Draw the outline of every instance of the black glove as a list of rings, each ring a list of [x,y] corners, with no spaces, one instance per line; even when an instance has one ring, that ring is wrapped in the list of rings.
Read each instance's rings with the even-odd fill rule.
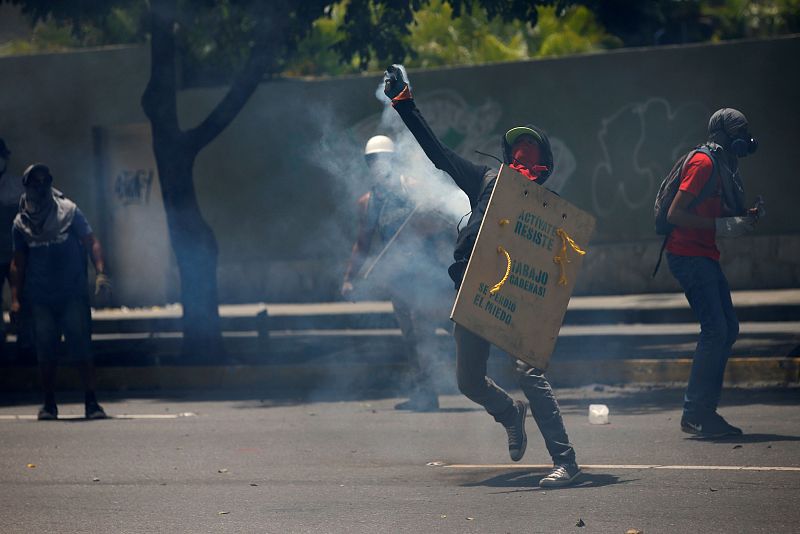
[[[405,100],[413,99],[409,80],[404,67],[400,64],[393,64],[388,67],[384,74],[384,93],[391,99],[393,103]]]

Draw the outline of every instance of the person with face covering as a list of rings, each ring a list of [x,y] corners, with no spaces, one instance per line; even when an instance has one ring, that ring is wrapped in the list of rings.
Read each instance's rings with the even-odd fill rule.
[[[378,254],[387,246],[413,211],[414,204],[409,197],[409,188],[414,186],[409,178],[398,173],[393,158],[397,157],[393,141],[388,136],[378,135],[369,139],[365,147],[364,156],[373,184],[370,190],[358,199],[358,232],[345,273],[341,293],[344,298],[350,298],[354,293],[354,282],[369,256]],[[432,378],[437,358],[436,319],[427,312],[428,307],[420,302],[419,293],[423,291],[413,279],[421,274],[407,264],[393,267],[393,284],[380,289],[381,296],[387,295],[392,302],[396,320],[401,331],[405,348],[413,375],[410,398],[396,405],[395,409],[422,412],[439,410],[438,394]]]
[[[446,147],[434,134],[414,102],[408,78],[403,65],[391,65],[384,74],[384,92],[427,156],[437,168],[449,174],[468,197],[472,211],[467,223],[459,232],[454,251],[454,262],[448,270],[457,290],[460,286],[499,172],[497,168],[472,163]],[[509,454],[513,461],[521,460],[526,450],[527,442],[525,423],[527,408],[526,404],[511,397],[486,375],[491,343],[456,323],[454,328],[457,356],[457,381],[460,391],[468,398],[484,407],[506,430]],[[558,487],[573,484],[581,474],[574,449],[568,438],[559,407],[549,383],[543,371],[519,362],[520,386],[529,401],[533,417],[543,437],[554,464],[552,471],[539,481],[541,487]],[[545,132],[536,126],[528,125],[511,128],[502,138],[503,162],[537,184],[543,184],[553,171],[553,158],[549,140]]]
[[[23,176],[24,193],[20,200],[18,213],[14,220],[12,233],[14,252],[11,268],[11,313],[18,313],[22,299],[30,310],[35,350],[39,364],[44,395],[44,403],[38,414],[40,420],[57,420],[58,412],[55,397],[55,382],[58,345],[63,332],[69,357],[78,366],[85,389],[85,415],[87,419],[102,419],[107,417],[95,396],[95,377],[90,348],[91,338],[91,319],[87,288],[87,250],[96,270],[95,295],[102,299],[108,298],[112,286],[107,275],[101,247],[84,215],[74,202],[52,187],[53,179],[47,166],[39,163],[29,166]]]
[[[20,177],[8,173],[8,164],[11,153],[4,140],[0,138],[0,287],[9,276],[9,272],[12,256],[12,249],[11,230],[14,219],[18,211],[19,201],[24,191]],[[18,340],[17,346],[20,347],[20,330],[17,334]],[[5,336],[5,328],[3,328],[3,339]]]
[[[667,221],[674,226],[666,241],[667,260],[670,270],[682,287],[689,303],[701,326],[701,332],[694,356],[688,385],[685,395],[681,428],[685,432],[706,437],[736,436],[742,434],[742,430],[730,424],[717,412],[726,364],[739,331],[739,325],[732,303],[729,285],[719,263],[720,253],[715,242],[720,237],[738,237],[752,232],[759,218],[765,215],[762,201],[749,211],[745,205],[743,184],[738,172],[738,159],[756,151],[757,143],[750,134],[748,122],[743,113],[733,108],[723,108],[712,114],[708,126],[708,140],[704,146],[714,158],[700,151],[694,153],[684,167],[678,192],[669,208]],[[712,193],[695,202],[710,179],[715,182]]]

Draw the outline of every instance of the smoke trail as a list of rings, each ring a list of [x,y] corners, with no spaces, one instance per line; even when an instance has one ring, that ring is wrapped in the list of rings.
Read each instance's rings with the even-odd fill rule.
[[[449,176],[435,168],[380,90],[375,95],[381,104],[380,111],[354,124],[347,124],[346,113],[320,103],[311,112],[320,131],[320,141],[312,151],[310,159],[330,178],[325,187],[340,201],[335,203],[334,213],[326,214],[326,223],[318,235],[307,235],[308,251],[312,256],[319,255],[342,258],[349,254],[355,238],[357,222],[357,199],[375,186],[375,177],[371,174],[364,157],[364,147],[368,139],[375,135],[386,135],[393,140],[395,147],[392,169],[394,175],[403,177],[403,193],[416,209],[413,218],[377,265],[368,280],[360,279],[353,280],[357,288],[363,287],[358,299],[369,300],[393,299],[403,295],[416,315],[424,317],[416,322],[432,330],[438,326],[439,335],[422,335],[417,349],[438,362],[433,364],[435,370],[430,373],[437,391],[454,393],[454,375],[452,363],[440,363],[453,359],[452,337],[442,335],[442,329],[449,330],[449,313],[454,297],[453,285],[447,273],[447,267],[452,260],[457,224],[463,215],[469,211],[469,204],[465,194],[454,184]],[[344,384],[327,384],[313,393],[312,398],[324,398]],[[337,352],[346,358],[350,352],[364,351],[371,353],[371,348],[363,345],[342,348]],[[372,262],[385,246],[386,242],[377,242],[371,249],[366,263]],[[337,276],[343,271],[344,263],[334,266]],[[402,390],[404,385],[398,376],[398,389]],[[403,342],[399,338],[394,347]]]
[[[390,132],[389,136],[394,140],[397,157],[401,172],[414,180],[415,186],[408,191],[409,196],[413,202],[427,210],[436,210],[449,217],[455,225],[470,208],[466,195],[457,187],[446,173],[435,168],[410,132],[392,107],[390,100],[383,94],[383,82],[376,87],[375,98],[383,104],[379,126],[382,131]]]

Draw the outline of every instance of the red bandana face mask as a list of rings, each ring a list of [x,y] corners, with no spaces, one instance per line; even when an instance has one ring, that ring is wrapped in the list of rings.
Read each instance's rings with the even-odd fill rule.
[[[513,161],[509,166],[522,174],[532,181],[537,180],[541,172],[547,170],[547,167],[539,164],[540,150],[538,143],[526,136],[515,142],[512,148],[512,153]]]

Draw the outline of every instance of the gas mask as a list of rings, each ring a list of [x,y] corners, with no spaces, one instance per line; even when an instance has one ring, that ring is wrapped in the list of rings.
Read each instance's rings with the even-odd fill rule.
[[[756,152],[759,143],[749,134],[748,122],[744,114],[733,108],[722,108],[714,113],[709,120],[708,129],[709,140],[722,146],[738,157],[743,157]]]
[[[731,151],[738,157],[743,157],[755,153],[758,147],[758,142],[746,132],[739,137],[734,138],[731,142],[730,147]]]

